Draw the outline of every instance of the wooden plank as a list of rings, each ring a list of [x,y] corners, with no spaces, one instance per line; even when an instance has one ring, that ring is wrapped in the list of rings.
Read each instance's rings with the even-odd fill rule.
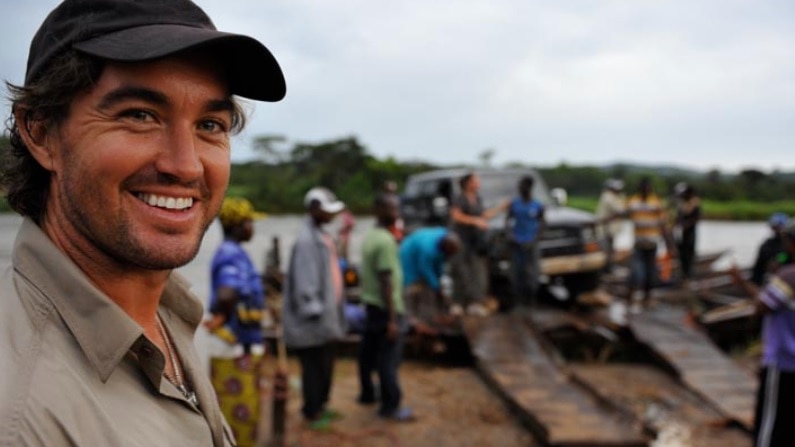
[[[723,414],[741,424],[749,430],[753,427],[755,392],[757,385],[756,380],[725,355],[706,335],[682,323],[685,313],[681,309],[660,305],[629,318],[629,326],[636,338],[649,346],[676,371],[684,384],[704,398]]]
[[[546,353],[526,318],[519,314],[494,315],[476,322],[465,321],[463,326],[465,334],[469,340],[482,375],[519,414],[526,423],[547,446],[645,446],[649,443],[640,431],[636,421],[601,405],[592,395],[571,381]]]

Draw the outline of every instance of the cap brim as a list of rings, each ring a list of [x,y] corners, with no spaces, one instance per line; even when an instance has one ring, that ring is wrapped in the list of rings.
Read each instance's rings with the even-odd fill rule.
[[[269,50],[257,40],[251,37],[208,29],[172,24],[160,24],[130,28],[101,36],[74,44],[74,48],[90,55],[114,61],[129,62],[152,60],[182,51],[201,47],[215,50],[226,70],[231,94],[251,99],[274,102],[280,100],[285,96],[286,88],[284,77],[280,66]]]
[[[321,205],[321,210],[327,213],[332,214],[337,214],[345,209],[345,204],[340,201],[330,203]]]

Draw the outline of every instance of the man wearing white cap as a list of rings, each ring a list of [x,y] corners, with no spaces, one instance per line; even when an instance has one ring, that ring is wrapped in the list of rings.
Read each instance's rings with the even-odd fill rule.
[[[308,214],[304,225],[297,237],[291,253],[284,291],[283,322],[284,338],[286,345],[297,353],[301,363],[302,375],[303,415],[313,428],[323,429],[338,415],[326,407],[330,395],[334,358],[333,344],[346,334],[343,297],[343,279],[333,238],[322,228],[346,207],[330,190],[318,186],[307,192],[304,201]]]

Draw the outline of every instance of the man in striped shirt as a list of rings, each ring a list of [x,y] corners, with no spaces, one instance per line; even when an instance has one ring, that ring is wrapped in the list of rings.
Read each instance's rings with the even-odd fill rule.
[[[632,301],[635,292],[638,288],[643,287],[643,303],[648,304],[656,273],[656,256],[659,242],[664,241],[671,254],[673,249],[666,225],[666,220],[664,208],[659,198],[653,193],[650,178],[644,177],[640,180],[638,193],[630,197],[627,203],[626,212],[634,227],[634,243],[631,264],[631,275],[628,290],[628,300]]]

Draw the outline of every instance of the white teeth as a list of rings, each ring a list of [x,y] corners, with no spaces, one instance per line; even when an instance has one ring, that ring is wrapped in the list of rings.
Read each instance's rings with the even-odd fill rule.
[[[169,209],[174,209],[178,210],[187,209],[191,207],[193,203],[193,198],[182,198],[170,197],[139,193],[138,195],[139,199],[152,206]]]

